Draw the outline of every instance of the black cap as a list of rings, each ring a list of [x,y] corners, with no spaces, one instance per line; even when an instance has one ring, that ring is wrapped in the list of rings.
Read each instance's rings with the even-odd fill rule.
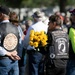
[[[2,13],[8,15],[9,15],[10,11],[8,7],[4,6],[0,6],[0,13]]]

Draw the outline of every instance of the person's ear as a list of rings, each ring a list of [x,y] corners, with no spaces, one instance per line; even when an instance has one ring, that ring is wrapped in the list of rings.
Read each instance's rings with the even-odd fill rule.
[[[54,28],[56,26],[56,22],[54,22],[53,25]]]
[[[2,19],[3,15],[3,13],[0,13],[0,19]]]
[[[54,25],[56,25],[56,22],[54,22]]]
[[[0,13],[0,16],[2,16],[2,13]]]

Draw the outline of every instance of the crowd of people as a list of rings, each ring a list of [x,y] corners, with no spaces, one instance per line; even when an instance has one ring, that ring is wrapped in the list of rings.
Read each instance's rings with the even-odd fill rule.
[[[40,11],[35,11],[32,16],[33,19],[32,20],[30,19],[25,20],[25,22],[22,26],[22,24],[19,20],[18,15],[17,16],[16,12],[10,11],[8,7],[4,6],[0,6],[0,75],[75,75],[75,57],[74,59],[75,53],[75,9],[70,10],[70,17],[64,16],[59,12],[55,12],[55,13],[49,16],[46,16],[44,12]],[[29,44],[30,42],[30,33],[34,39],[34,32],[44,33],[42,35],[46,34],[47,40],[46,38],[47,45],[45,46],[46,45],[41,46],[42,41],[43,42],[45,43],[44,38],[40,43],[39,50],[35,49],[38,47],[35,47]],[[39,37],[40,39],[39,39],[36,37],[35,37],[38,42],[40,41],[41,37]],[[33,43],[34,42],[36,41],[32,39]],[[37,46],[37,43],[34,44]],[[30,32],[33,31],[33,33]]]

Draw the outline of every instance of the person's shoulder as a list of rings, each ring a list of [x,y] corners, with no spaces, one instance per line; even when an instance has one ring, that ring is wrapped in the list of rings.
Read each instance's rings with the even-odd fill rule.
[[[43,25],[41,24],[46,25],[41,21],[39,21],[34,24],[32,25]]]
[[[12,26],[12,23],[8,22],[4,22],[0,23],[1,26],[4,25],[8,26]]]

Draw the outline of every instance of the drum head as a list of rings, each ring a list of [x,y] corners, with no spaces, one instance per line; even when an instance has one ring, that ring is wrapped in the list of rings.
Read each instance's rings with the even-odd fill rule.
[[[15,34],[11,33],[9,33],[9,35],[8,33],[4,39],[3,44],[3,45],[6,50],[10,51],[14,50],[17,46],[18,42],[18,39]]]

